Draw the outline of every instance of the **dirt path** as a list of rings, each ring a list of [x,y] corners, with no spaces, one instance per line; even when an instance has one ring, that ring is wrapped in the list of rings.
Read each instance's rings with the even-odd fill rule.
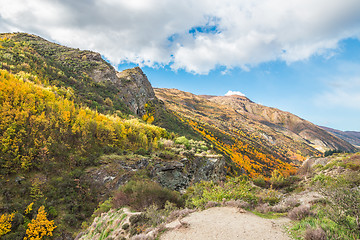
[[[211,208],[201,212],[194,212],[180,221],[189,225],[186,227],[175,227],[180,224],[178,219],[167,226],[175,228],[170,230],[169,230],[160,237],[161,240],[212,240],[232,240],[236,239],[247,240],[288,240],[290,239],[284,230],[284,225],[290,221],[286,218],[274,219],[265,219],[257,216],[251,213],[240,213],[237,208],[227,207],[219,207],[215,208]]]

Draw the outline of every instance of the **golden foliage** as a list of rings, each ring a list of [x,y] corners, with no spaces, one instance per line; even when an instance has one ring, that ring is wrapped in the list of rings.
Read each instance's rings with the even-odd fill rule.
[[[246,139],[246,134],[241,131],[232,131],[233,136],[231,134],[213,126],[218,132],[232,140],[234,144],[226,143],[214,135],[214,131],[209,131],[209,126],[200,122],[194,120],[183,118],[178,115],[177,116],[180,120],[185,122],[191,126],[194,130],[198,132],[220,150],[231,158],[231,160],[244,170],[250,177],[255,177],[261,174],[265,174],[270,171],[276,169],[283,173],[287,175],[295,173],[295,166],[280,159],[273,156],[273,155],[262,152],[261,148],[256,149],[252,146],[246,143],[243,139]]]
[[[34,202],[33,202],[29,204],[25,210],[25,214],[27,214],[31,213]]]
[[[0,216],[0,237],[11,231],[11,225],[12,227],[11,221],[12,221],[15,214],[13,213],[11,214],[4,214]]]
[[[44,206],[41,206],[38,210],[37,214],[36,219],[32,219],[30,223],[29,222],[28,227],[26,231],[26,235],[28,235],[23,239],[26,240],[40,240],[44,238],[42,237],[48,236],[52,236],[52,233],[57,226],[54,225],[54,221],[49,221],[47,218],[47,214]]]
[[[159,139],[169,136],[165,129],[144,123],[137,119],[126,120],[116,116],[103,115],[88,108],[76,106],[74,102],[56,94],[54,89],[43,87],[26,80],[26,76],[16,76],[4,70],[0,70],[0,167],[7,172],[14,172],[20,169],[26,170],[43,165],[55,157],[67,159],[65,154],[69,153],[79,156],[90,155],[92,150],[107,147],[134,150],[141,148],[147,149],[151,148],[155,138]],[[146,122],[153,122],[153,116],[149,116]],[[77,164],[69,161],[70,165]],[[71,159],[85,159],[80,157]]]
[[[143,115],[142,119],[146,122],[150,124],[153,123],[154,119],[154,116],[148,113],[147,113]]]

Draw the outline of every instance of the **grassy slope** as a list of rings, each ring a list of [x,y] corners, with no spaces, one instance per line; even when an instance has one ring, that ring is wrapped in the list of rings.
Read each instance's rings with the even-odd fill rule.
[[[47,86],[55,86],[59,88],[58,93],[67,95],[67,97],[71,97],[76,103],[81,104],[103,113],[116,113],[121,116],[125,116],[131,112],[117,94],[119,92],[115,86],[111,81],[94,82],[90,75],[95,69],[101,71],[109,71],[113,70],[111,65],[104,61],[99,54],[89,51],[83,51],[55,44],[33,35],[22,33],[16,34],[0,34],[0,68],[7,70],[15,74],[23,72],[36,76]],[[111,104],[107,99],[111,100]]]

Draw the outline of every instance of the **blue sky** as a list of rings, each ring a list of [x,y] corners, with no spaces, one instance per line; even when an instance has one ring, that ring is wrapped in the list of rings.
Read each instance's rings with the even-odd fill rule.
[[[128,67],[141,66],[154,87],[176,88],[197,94],[223,95],[229,91],[240,91],[255,102],[274,107],[291,112],[318,125],[323,125],[342,130],[353,130],[360,131],[360,0],[251,0],[224,0],[220,1],[202,0],[171,1],[167,0],[59,0],[0,0],[0,32],[29,32],[67,46],[100,52],[111,64],[120,70]]]

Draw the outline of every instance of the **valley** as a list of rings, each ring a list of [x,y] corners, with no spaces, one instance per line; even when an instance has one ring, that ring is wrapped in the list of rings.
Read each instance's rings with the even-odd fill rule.
[[[23,33],[1,33],[0,41],[0,239],[108,239],[134,238],[155,229],[160,234],[161,225],[175,217],[180,219],[193,211],[222,205],[241,208],[259,214],[276,213],[275,207],[283,200],[304,191],[311,191],[315,184],[330,182],[351,190],[358,183],[357,177],[345,179],[346,174],[358,175],[359,165],[356,142],[349,143],[336,132],[321,128],[291,113],[258,104],[240,95],[223,96],[197,95],[176,89],[154,88],[141,68],[137,67],[118,72],[96,52],[65,47],[34,35]],[[322,226],[330,234],[336,231],[355,236],[359,233],[325,215],[323,221],[313,226]],[[357,224],[353,214],[345,212],[346,224],[353,227]],[[327,219],[337,223],[336,227],[329,230],[326,226]],[[277,212],[283,217],[297,204]],[[47,225],[40,231],[34,230],[42,221]],[[327,151],[341,152],[322,159]],[[133,215],[125,206],[139,213]],[[296,237],[305,234],[294,230]],[[320,212],[325,210],[314,203]]]

